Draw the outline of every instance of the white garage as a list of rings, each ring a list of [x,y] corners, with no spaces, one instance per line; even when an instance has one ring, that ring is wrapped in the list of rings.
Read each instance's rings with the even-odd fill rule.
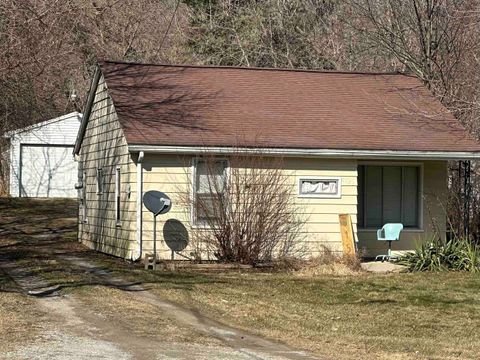
[[[63,116],[10,132],[6,135],[10,140],[10,195],[16,197],[77,197],[77,192],[74,187],[77,180],[78,168],[73,156],[73,149],[81,119],[81,113],[73,112]]]

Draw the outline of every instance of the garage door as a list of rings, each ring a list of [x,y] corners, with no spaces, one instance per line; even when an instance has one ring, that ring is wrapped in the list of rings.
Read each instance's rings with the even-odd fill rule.
[[[74,185],[77,179],[77,164],[73,161],[72,146],[63,146],[21,145],[20,181],[21,189],[21,196],[30,197],[75,197],[78,192],[74,189]]]

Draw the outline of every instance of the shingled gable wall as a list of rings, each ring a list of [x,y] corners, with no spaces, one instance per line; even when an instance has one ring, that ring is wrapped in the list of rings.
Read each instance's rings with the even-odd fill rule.
[[[79,239],[85,244],[93,249],[124,258],[130,258],[136,246],[135,238],[136,224],[136,166],[129,153],[125,138],[107,89],[103,76],[99,80],[79,154],[79,180],[83,182],[86,192],[86,217],[83,216],[84,212],[81,204],[79,214]],[[121,172],[121,222],[117,225],[115,219],[115,171],[118,166]],[[97,168],[102,168],[103,175],[103,189],[102,194],[97,194]],[[86,179],[83,179],[83,173],[86,173]]]

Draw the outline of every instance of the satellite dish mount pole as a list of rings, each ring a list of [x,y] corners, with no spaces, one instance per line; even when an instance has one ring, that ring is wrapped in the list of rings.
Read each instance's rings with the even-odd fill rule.
[[[145,206],[153,215],[153,254],[147,254],[146,257],[145,268],[147,269],[151,266],[154,271],[157,265],[157,226],[157,215],[164,214],[170,211],[172,203],[169,197],[164,193],[153,190],[146,192],[143,196],[143,202]]]
[[[153,267],[154,271],[156,269],[157,261],[157,248],[156,250],[157,234],[156,228],[157,222],[157,215],[159,214],[153,214],[154,221],[153,222]]]

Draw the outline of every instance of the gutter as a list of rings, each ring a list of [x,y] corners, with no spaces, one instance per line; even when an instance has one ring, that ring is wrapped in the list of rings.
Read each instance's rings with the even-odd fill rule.
[[[237,154],[263,155],[293,157],[331,158],[356,159],[406,160],[411,159],[436,160],[469,160],[480,159],[480,152],[438,151],[407,151],[385,150],[362,150],[316,149],[288,148],[245,148],[223,147],[176,146],[136,145],[129,145],[128,148],[131,153],[135,153],[140,152],[156,154],[190,154],[192,155],[205,153],[222,155]]]
[[[140,151],[138,155],[137,164],[137,192],[136,215],[136,235],[137,249],[136,253],[132,251],[131,261],[139,261],[142,257],[142,230],[143,225],[142,220],[142,206],[143,184],[143,167],[142,163],[144,158],[144,152]]]

